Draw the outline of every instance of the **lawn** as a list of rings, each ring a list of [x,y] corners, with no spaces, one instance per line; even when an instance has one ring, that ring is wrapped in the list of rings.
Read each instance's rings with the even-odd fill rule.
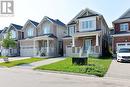
[[[8,63],[2,62],[4,63],[0,63],[0,66],[11,67],[20,65],[25,64],[26,64],[39,61],[46,59],[44,58],[29,58],[27,59],[17,60],[11,61]]]
[[[103,77],[107,71],[109,67],[110,63],[111,65],[111,60],[110,58],[106,59],[89,58],[88,61],[88,65],[85,65],[81,66],[75,65],[71,63],[72,58],[65,58],[67,59],[54,63],[48,65],[40,66],[34,69],[45,70],[51,70],[56,71],[71,72],[75,73],[88,74],[95,75],[101,77]]]

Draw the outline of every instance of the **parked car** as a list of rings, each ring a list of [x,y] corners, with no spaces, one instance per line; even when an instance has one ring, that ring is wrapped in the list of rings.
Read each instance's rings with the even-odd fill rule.
[[[117,53],[117,61],[120,62],[130,62],[130,48],[120,48],[118,52]]]

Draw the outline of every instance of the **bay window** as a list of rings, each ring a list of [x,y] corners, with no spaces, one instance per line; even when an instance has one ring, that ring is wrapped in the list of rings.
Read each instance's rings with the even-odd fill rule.
[[[92,21],[82,21],[81,23],[82,29],[87,29],[92,28]]]

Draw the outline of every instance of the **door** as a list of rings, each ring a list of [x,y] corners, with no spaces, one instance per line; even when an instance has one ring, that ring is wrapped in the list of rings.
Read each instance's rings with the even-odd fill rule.
[[[67,45],[66,48],[66,56],[72,56],[72,46],[71,45]]]
[[[59,56],[63,56],[63,42],[61,41],[59,41]]]
[[[91,39],[86,39],[84,42],[84,51],[86,54],[89,48],[90,46],[91,48]]]

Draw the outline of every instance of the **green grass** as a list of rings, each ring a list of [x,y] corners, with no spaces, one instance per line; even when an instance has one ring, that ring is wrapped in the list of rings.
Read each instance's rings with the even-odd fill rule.
[[[72,58],[67,58],[67,59],[54,63],[48,65],[40,66],[34,69],[45,70],[51,70],[56,71],[71,72],[75,73],[88,74],[95,75],[101,77],[103,77],[107,71],[109,67],[110,63],[111,65],[111,60],[110,58],[108,59],[109,58],[105,59],[90,58],[88,60],[88,65],[85,65],[81,66],[75,65],[71,63]]]
[[[25,64],[26,64],[39,61],[46,59],[44,58],[29,58],[27,59],[17,60],[11,61],[8,63],[2,62],[4,63],[0,63],[0,66],[11,67],[20,65]]]

